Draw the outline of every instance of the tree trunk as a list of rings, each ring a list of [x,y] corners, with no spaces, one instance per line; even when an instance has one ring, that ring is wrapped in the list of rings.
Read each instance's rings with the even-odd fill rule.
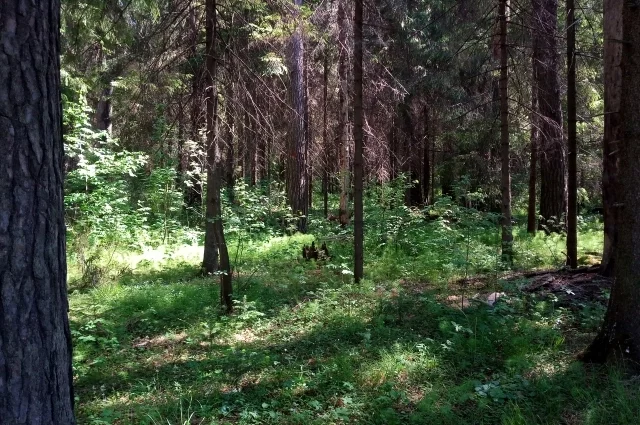
[[[615,278],[604,323],[599,334],[585,353],[583,359],[587,361],[602,362],[612,359],[630,358],[637,365],[640,361],[640,316],[637,309],[640,304],[640,286],[637,279],[640,274],[640,174],[637,169],[640,158],[640,10],[633,2],[623,2],[623,36],[621,117],[623,136],[617,145],[619,152],[619,201],[621,205],[618,212]]]
[[[327,218],[329,214],[328,209],[329,176],[330,158],[330,148],[328,141],[328,91],[329,69],[329,59],[328,54],[325,50],[324,56],[323,69],[323,131],[322,135],[323,139],[323,148],[324,156],[322,188],[323,194],[323,203],[324,217]]]
[[[354,29],[354,140],[355,147],[354,152],[354,273],[355,283],[359,283],[363,276],[363,250],[364,238],[363,227],[364,223],[363,218],[363,141],[364,137],[363,126],[363,0],[355,0]]]
[[[535,234],[537,230],[536,192],[538,150],[539,136],[538,106],[537,99],[537,87],[536,89],[537,80],[535,72],[535,62],[537,54],[535,52],[532,56],[532,81],[531,100],[530,123],[531,127],[530,134],[530,161],[529,172],[527,228],[528,233]],[[534,51],[538,48],[534,44]]]
[[[207,0],[206,7],[206,33],[207,53],[206,57],[207,81],[207,180],[206,207],[206,222],[203,267],[206,274],[220,273],[221,287],[221,302],[225,305],[228,312],[233,311],[231,272],[228,252],[223,227],[222,209],[220,191],[220,184],[223,166],[221,158],[217,134],[218,107],[217,78],[217,62],[216,41],[217,35],[216,0]]]
[[[429,109],[426,104],[424,107],[424,116],[425,124],[423,148],[422,178],[422,201],[424,205],[430,205],[430,182],[431,178],[430,151],[431,142],[430,141],[432,135],[430,115],[429,114]]]
[[[500,0],[499,7],[500,31],[500,78],[499,82],[500,102],[501,140],[501,192],[502,196],[501,211],[502,215],[501,220],[502,236],[501,238],[502,258],[507,266],[511,266],[513,254],[513,239],[511,217],[511,185],[510,162],[509,120],[508,95],[508,72],[507,39],[507,6],[508,0]]]
[[[294,0],[295,10],[295,19],[299,22],[291,40],[291,94],[293,109],[293,125],[291,151],[289,157],[290,178],[289,201],[293,214],[298,217],[297,230],[303,233],[307,231],[308,194],[307,160],[306,155],[308,144],[305,120],[306,110],[306,101],[304,79],[304,45],[300,14],[300,8],[303,0]]]
[[[609,0],[604,3],[604,107],[605,111],[604,122],[603,155],[602,195],[604,218],[604,244],[601,273],[607,276],[612,276],[614,272],[614,261],[616,249],[616,201],[618,186],[617,178],[618,170],[618,145],[622,136],[622,122],[620,116],[622,72],[621,66],[622,56],[622,16],[623,0]]]
[[[112,133],[112,103],[111,98],[113,94],[113,85],[109,82],[102,92],[96,108],[95,119],[97,130],[106,131],[108,134]]]
[[[567,0],[566,4],[567,16],[567,59],[568,75],[567,98],[568,132],[568,201],[567,224],[567,265],[574,269],[577,268],[577,157],[577,140],[576,117],[576,63],[575,59],[576,25],[574,0]]]
[[[187,207],[199,207],[202,203],[202,183],[201,179],[197,174],[197,168],[194,163],[194,159],[191,154],[194,149],[182,149],[180,160],[183,168],[187,175],[184,196],[184,202]],[[193,142],[198,145],[200,141],[201,111],[201,91],[202,69],[200,65],[191,70],[193,74],[191,83],[192,87],[191,97],[192,101],[190,114],[191,122],[191,132],[190,137]],[[200,39],[198,29],[198,20],[196,6],[191,8],[189,16],[189,30],[191,33],[191,47],[190,52],[193,64],[197,55],[197,46]]]
[[[17,0],[3,0],[0,4],[0,31],[3,46],[0,50],[0,143],[0,291],[0,420],[3,425],[74,425],[71,357],[72,345],[67,313],[68,309],[66,280],[65,231],[63,195],[63,148],[60,87],[59,38],[60,2],[56,0],[29,2]]]
[[[536,43],[538,47],[535,64],[537,81],[536,85],[538,92],[538,105],[540,116],[540,151],[543,153],[540,158],[540,216],[547,231],[556,232],[563,230],[564,226],[560,224],[566,213],[567,204],[566,157],[563,140],[562,113],[560,96],[559,67],[559,58],[556,35],[557,23],[557,0],[532,0]]]
[[[348,86],[347,65],[347,26],[345,6],[345,0],[339,0],[337,13],[338,29],[339,33],[338,40],[339,57],[338,62],[339,100],[337,138],[338,142],[336,151],[339,155],[340,195],[338,216],[341,224],[346,225],[349,221],[349,215],[348,208],[350,181],[348,124],[349,116]]]

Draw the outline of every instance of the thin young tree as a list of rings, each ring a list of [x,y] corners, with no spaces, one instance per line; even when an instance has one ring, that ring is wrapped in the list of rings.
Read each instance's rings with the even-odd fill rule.
[[[500,78],[499,82],[500,100],[501,144],[501,192],[502,196],[501,211],[502,215],[501,220],[502,235],[501,239],[502,243],[502,257],[504,262],[508,265],[512,265],[513,249],[513,238],[511,218],[511,184],[510,161],[509,118],[508,89],[508,60],[507,37],[507,12],[508,0],[500,0],[499,4],[500,56]]]
[[[353,105],[354,111],[354,209],[354,276],[356,284],[363,278],[363,250],[364,238],[363,227],[364,223],[363,212],[363,143],[364,139],[363,122],[363,0],[355,0],[354,27],[354,101]]]
[[[207,175],[205,243],[203,265],[205,273],[210,274],[219,273],[221,282],[221,301],[229,312],[233,311],[232,292],[232,280],[229,257],[224,233],[221,198],[221,182],[223,167],[219,146],[218,129],[217,56],[216,46],[217,32],[217,19],[216,0],[207,0],[206,5],[206,72],[207,98]]]
[[[8,425],[74,425],[71,357],[72,347],[68,318],[67,277],[63,191],[63,147],[60,87],[59,37],[60,0],[42,0],[34,3],[17,0],[3,0],[0,4],[0,31],[2,43],[0,50],[0,162],[0,294],[0,423]]]
[[[622,11],[623,23],[622,79],[621,114],[622,136],[616,145],[619,150],[619,197],[620,207],[618,211],[615,278],[604,323],[598,335],[584,354],[583,359],[592,362],[603,362],[613,359],[629,358],[637,364],[640,360],[640,316],[637,309],[640,304],[640,286],[637,279],[640,274],[640,174],[637,167],[640,162],[640,14],[634,2],[624,2]]]
[[[622,55],[622,14],[623,0],[609,0],[604,2],[604,107],[605,111],[604,124],[602,182],[602,190],[604,221],[604,243],[601,272],[604,276],[612,276],[614,272],[614,261],[616,249],[616,197],[618,189],[617,173],[619,153],[617,145],[622,138],[622,123],[620,114],[622,71],[621,67]]]

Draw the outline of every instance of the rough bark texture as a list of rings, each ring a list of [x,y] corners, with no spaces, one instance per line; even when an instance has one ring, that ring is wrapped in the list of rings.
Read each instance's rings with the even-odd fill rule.
[[[537,46],[535,64],[537,80],[535,84],[538,92],[538,105],[540,124],[540,214],[542,221],[548,231],[559,231],[563,228],[558,224],[565,215],[567,206],[566,157],[563,139],[562,116],[559,75],[559,57],[556,34],[557,26],[557,0],[532,0],[535,34]]]
[[[113,92],[113,87],[109,82],[108,86],[103,91],[100,98],[96,108],[95,120],[96,124],[96,128],[99,130],[105,131],[110,134],[112,131],[112,103],[111,99]]]
[[[217,134],[218,106],[217,81],[216,32],[217,34],[216,0],[207,0],[206,7],[206,21],[207,55],[206,59],[207,81],[207,178],[206,205],[206,222],[203,266],[205,273],[212,274],[219,271],[221,282],[221,302],[230,313],[233,309],[231,273],[229,257],[224,232],[223,225],[221,195],[221,180],[223,168]]]
[[[575,58],[576,28],[574,0],[567,0],[566,4],[567,14],[567,67],[568,71],[567,98],[568,132],[567,148],[568,152],[568,201],[567,224],[567,265],[573,268],[577,268],[577,156],[576,104],[576,63]]]
[[[623,37],[621,118],[623,137],[617,145],[619,149],[619,201],[621,205],[618,212],[618,228],[616,252],[615,280],[613,285],[608,308],[603,326],[599,334],[584,355],[586,361],[602,362],[612,359],[628,358],[635,362],[635,366],[640,366],[640,316],[637,309],[640,304],[640,285],[638,279],[640,272],[640,174],[637,169],[640,161],[640,9],[634,2],[623,2]]]
[[[74,425],[71,359],[71,341],[67,313],[65,234],[63,202],[63,155],[59,65],[59,34],[60,4],[58,0],[25,1],[21,0],[1,0],[0,5],[0,163],[0,422],[4,425]]]
[[[614,272],[614,261],[616,248],[616,206],[618,157],[618,144],[621,139],[622,131],[620,113],[622,70],[620,65],[622,60],[622,14],[623,0],[609,0],[604,3],[604,104],[605,112],[604,123],[602,191],[604,218],[604,244],[601,273],[607,276],[612,276]]]
[[[513,249],[513,236],[511,218],[511,183],[510,160],[509,119],[508,90],[507,21],[507,8],[508,0],[500,0],[499,7],[500,31],[500,78],[499,82],[500,100],[501,144],[501,228],[501,238],[502,258],[506,265],[512,265]]]
[[[339,0],[337,14],[337,18],[339,30],[338,41],[339,56],[338,63],[339,95],[339,100],[337,136],[337,150],[339,154],[340,196],[338,216],[341,224],[346,225],[349,221],[349,213],[348,208],[350,181],[349,158],[349,143],[348,130],[349,114],[347,62],[347,26],[345,6],[345,0]]]
[[[354,276],[356,284],[363,278],[363,246],[364,242],[363,229],[364,222],[363,217],[363,143],[364,139],[363,124],[363,0],[355,0],[354,28],[354,146],[354,260]]]
[[[528,210],[527,231],[531,234],[535,234],[537,230],[536,191],[537,173],[538,146],[539,140],[539,121],[537,117],[538,112],[537,95],[537,90],[535,86],[537,80],[535,72],[535,65],[532,68],[532,80],[533,84],[531,96],[531,109],[530,152],[529,176],[528,193]],[[532,57],[532,64],[535,64],[536,52]],[[536,46],[533,47],[535,52]]]
[[[289,202],[294,214],[299,217],[297,224],[298,231],[305,233],[307,229],[308,199],[308,183],[306,154],[308,145],[305,119],[306,113],[306,93],[304,81],[304,44],[301,24],[299,24],[291,38],[291,96],[293,109],[292,126],[292,140],[288,163],[290,172]],[[299,8],[302,4],[302,0],[294,0],[296,15],[295,19],[300,19]]]

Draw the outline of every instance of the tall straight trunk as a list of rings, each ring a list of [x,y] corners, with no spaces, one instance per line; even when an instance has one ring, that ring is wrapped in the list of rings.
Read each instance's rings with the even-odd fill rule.
[[[330,148],[328,141],[328,91],[329,69],[329,59],[328,54],[325,50],[323,65],[323,131],[322,135],[323,139],[323,148],[324,156],[322,188],[323,194],[323,209],[325,218],[329,216],[328,207],[329,177],[330,157]]]
[[[502,235],[501,239],[502,257],[503,261],[509,266],[512,264],[513,250],[513,239],[511,217],[511,183],[510,162],[509,117],[508,92],[507,20],[507,6],[508,0],[500,0],[499,7],[500,31],[500,78],[499,82],[500,100],[501,144],[501,192],[502,196],[501,209],[502,216],[501,221]]]
[[[63,188],[63,149],[60,83],[59,40],[60,0],[42,0],[34,3],[17,0],[3,0],[0,4],[0,36],[3,46],[0,51],[0,156],[0,422],[7,425],[37,424],[58,425],[74,425],[71,354],[72,348],[68,318],[67,277]]]
[[[225,178],[227,189],[227,195],[232,202],[234,198],[235,176],[235,148],[237,139],[237,135],[235,121],[236,106],[235,101],[235,83],[231,82],[228,87],[228,91],[225,103],[225,113],[227,121],[228,135],[225,147],[226,152],[225,157]],[[234,62],[230,62],[232,67]]]
[[[289,163],[290,175],[289,202],[294,215],[298,216],[297,229],[303,233],[307,231],[308,198],[307,153],[308,145],[305,119],[307,102],[304,81],[304,45],[300,13],[301,0],[294,0],[295,10],[295,17],[297,21],[297,27],[291,39],[291,95],[293,110],[292,148],[289,157]]]
[[[577,268],[577,152],[576,106],[576,72],[575,49],[576,37],[575,2],[574,0],[567,0],[566,4],[567,16],[567,59],[568,75],[567,98],[568,132],[568,201],[567,224],[567,264],[572,268]]]
[[[620,115],[622,72],[621,66],[623,46],[622,14],[623,0],[609,0],[604,3],[604,105],[605,112],[604,123],[602,192],[604,219],[604,244],[601,273],[611,277],[614,273],[614,263],[616,248],[616,234],[617,212],[616,201],[618,193],[618,145],[622,137],[622,123]]]
[[[528,191],[527,230],[529,234],[535,234],[537,230],[536,192],[537,170],[538,147],[539,129],[537,94],[535,69],[535,60],[536,54],[532,54],[532,81],[531,100],[530,123],[531,127],[530,132],[530,154],[529,177]],[[534,44],[534,52],[536,47]]]
[[[195,165],[189,149],[183,149],[181,153],[181,163],[187,175],[187,179],[184,191],[184,202],[186,206],[193,208],[202,205],[202,183],[201,179],[197,174],[197,169]],[[190,137],[193,142],[199,145],[200,140],[201,114],[202,101],[201,93],[202,69],[200,65],[190,70],[193,74],[191,82],[191,109],[190,113],[191,129]],[[197,53],[197,48],[200,38],[198,28],[198,17],[195,5],[190,9],[188,22],[191,40],[190,53],[192,61],[196,59]]]
[[[431,141],[430,141],[432,134],[431,123],[428,105],[424,105],[424,110],[425,130],[423,146],[423,161],[422,168],[423,168],[421,181],[423,182],[422,187],[422,201],[424,205],[430,205],[430,188],[431,172],[430,157],[431,153],[430,151]]]
[[[349,220],[348,204],[349,200],[350,177],[349,156],[349,142],[348,131],[349,115],[348,86],[347,53],[347,26],[345,4],[345,0],[338,0],[338,6],[337,17],[339,30],[338,41],[339,56],[338,63],[339,99],[337,138],[338,142],[336,150],[339,156],[340,196],[338,216],[340,221],[343,225],[347,224]]]
[[[622,137],[617,145],[619,152],[619,186],[618,199],[621,205],[618,212],[615,276],[608,307],[603,326],[599,334],[585,353],[584,360],[602,363],[610,359],[630,358],[636,367],[640,361],[640,316],[637,311],[640,304],[640,286],[637,279],[640,274],[640,174],[637,169],[640,158],[640,10],[634,2],[625,1],[622,10],[623,21],[622,84],[621,111]]]
[[[206,0],[206,31],[207,109],[207,176],[206,217],[205,240],[203,266],[205,273],[210,274],[219,273],[221,282],[221,301],[229,312],[233,311],[231,274],[229,257],[224,233],[220,187],[222,164],[217,134],[218,109],[217,76],[217,53],[216,49],[217,27],[217,21],[216,0]]]
[[[536,85],[538,92],[538,107],[540,115],[540,152],[544,154],[540,155],[540,215],[542,219],[542,223],[548,231],[555,232],[563,230],[564,226],[560,224],[566,213],[567,203],[566,154],[563,139],[562,114],[560,94],[559,67],[559,55],[557,43],[557,0],[532,0],[536,43],[538,47],[535,64],[537,81]]]
[[[420,148],[419,144],[415,135],[409,100],[407,100],[399,105],[398,109],[402,126],[403,137],[405,148],[406,156],[402,157],[408,162],[408,173],[410,181],[410,187],[406,190],[405,197],[405,203],[409,206],[420,206],[422,198],[422,186],[423,182],[420,178],[420,167],[421,163]]]
[[[354,279],[357,284],[363,277],[364,220],[363,215],[363,144],[364,140],[363,121],[363,7],[363,0],[355,0],[354,29],[354,110],[354,210]]]

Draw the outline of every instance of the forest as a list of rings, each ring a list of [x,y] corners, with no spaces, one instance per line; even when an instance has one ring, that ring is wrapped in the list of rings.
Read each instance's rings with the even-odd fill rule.
[[[586,424],[640,424],[640,81],[640,3],[628,0],[0,0],[0,425],[427,424]]]

